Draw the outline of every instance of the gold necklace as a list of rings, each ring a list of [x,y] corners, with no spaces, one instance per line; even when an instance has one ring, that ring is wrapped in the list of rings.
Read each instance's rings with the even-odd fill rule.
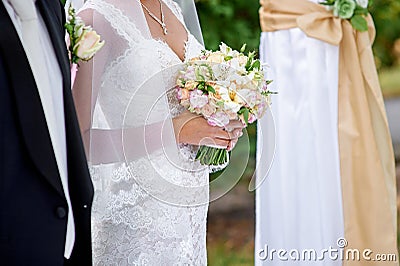
[[[165,19],[163,10],[163,6],[161,0],[158,0],[160,4],[161,18],[161,20],[158,18],[139,0],[139,1],[142,6],[147,12],[150,16],[152,18],[162,27],[164,35],[167,35],[168,33],[167,27],[165,23]]]

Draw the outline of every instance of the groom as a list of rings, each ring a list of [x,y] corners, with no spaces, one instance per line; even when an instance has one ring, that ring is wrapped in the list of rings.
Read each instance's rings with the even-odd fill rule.
[[[9,266],[18,265],[38,265],[42,266],[73,265],[91,265],[91,245],[90,216],[93,193],[93,189],[82,144],[70,89],[70,74],[63,25],[65,21],[64,8],[59,0],[0,0],[0,192],[0,264]]]

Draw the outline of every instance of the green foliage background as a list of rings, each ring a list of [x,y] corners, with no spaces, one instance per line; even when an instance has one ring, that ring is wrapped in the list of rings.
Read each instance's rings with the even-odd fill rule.
[[[220,42],[224,42],[233,48],[238,50],[245,42],[247,45],[247,50],[253,50],[258,51],[260,34],[261,32],[259,24],[259,9],[260,5],[258,0],[197,0],[196,5],[198,10],[206,47],[208,49],[217,49]],[[375,21],[377,35],[374,46],[375,55],[378,68],[387,68],[392,67],[395,63],[395,58],[393,55],[393,47],[394,41],[400,37],[400,0],[374,0],[371,11]],[[250,177],[254,170],[255,164],[254,160],[255,152],[255,136],[256,130],[255,125],[249,125],[248,132],[250,137],[251,153],[253,160],[250,160],[245,176]],[[394,84],[396,88],[391,90],[398,91],[398,84]],[[212,179],[217,177],[219,173],[212,175]],[[390,75],[389,80],[394,80]],[[394,74],[397,75],[398,71]]]
[[[251,50],[258,50],[260,31],[258,16],[259,2],[256,0],[201,0],[196,3],[199,12],[200,20],[205,41],[206,47],[209,49],[216,49],[221,41],[223,41],[233,48],[238,50],[245,43],[247,43],[247,48]]]
[[[198,0],[197,5],[198,9],[206,46],[209,49],[216,49],[220,41],[223,41],[235,49],[239,49],[243,43],[247,43],[249,49],[254,50],[258,50],[260,31],[258,12],[259,6],[259,0]],[[377,59],[378,67],[386,67],[394,65],[394,58],[392,52],[393,44],[396,39],[400,38],[400,0],[374,0],[371,12],[375,20],[377,31],[377,37],[374,45],[374,49]]]
[[[377,31],[377,35],[374,46],[374,50],[376,57],[377,65],[379,68],[384,67],[392,67],[395,63],[395,57],[393,53],[393,44],[395,40],[400,38],[400,0],[374,0],[372,7],[371,12],[374,19]]]

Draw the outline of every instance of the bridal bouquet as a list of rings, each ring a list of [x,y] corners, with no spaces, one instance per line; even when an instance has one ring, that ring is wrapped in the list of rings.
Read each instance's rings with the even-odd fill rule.
[[[348,19],[351,23],[354,28],[359,31],[368,31],[368,25],[365,17],[368,13],[368,8],[372,1],[373,0],[325,0],[320,4],[327,6],[329,10],[332,10],[335,16],[344,19]]]
[[[246,125],[255,121],[263,116],[270,103],[270,92],[267,87],[270,81],[265,78],[259,59],[255,59],[255,52],[251,52],[246,55],[244,54],[245,44],[239,52],[222,43],[219,47],[219,51],[203,51],[201,55],[190,60],[185,64],[185,68],[179,73],[177,81],[177,96],[181,104],[191,112],[201,115],[208,121],[209,125],[222,127],[226,127],[231,120],[239,119]],[[196,157],[203,165],[225,165],[228,161],[227,149],[221,149],[205,146],[201,146]]]
[[[65,25],[66,30],[69,38],[67,40],[70,57],[71,67],[71,81],[72,87],[74,82],[78,68],[79,61],[87,61],[91,60],[96,53],[104,46],[105,41],[100,41],[100,37],[90,26],[86,25],[80,17],[76,15],[75,10],[71,4],[69,7],[67,21]]]

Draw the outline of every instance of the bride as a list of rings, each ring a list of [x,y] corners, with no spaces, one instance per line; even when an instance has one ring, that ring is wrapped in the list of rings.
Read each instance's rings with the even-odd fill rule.
[[[95,197],[92,213],[93,245],[94,265],[206,265],[206,218],[208,206],[208,177],[209,169],[202,166],[193,159],[199,144],[232,149],[241,133],[242,123],[233,120],[226,129],[209,126],[203,118],[186,112],[180,108],[174,91],[175,77],[184,61],[199,54],[204,48],[199,37],[194,37],[185,26],[181,6],[171,0],[87,0],[78,15],[96,30],[107,43],[91,62],[81,64],[73,92],[92,177],[95,187]],[[194,2],[187,0],[185,10],[195,11]],[[197,13],[190,16],[197,21]]]

